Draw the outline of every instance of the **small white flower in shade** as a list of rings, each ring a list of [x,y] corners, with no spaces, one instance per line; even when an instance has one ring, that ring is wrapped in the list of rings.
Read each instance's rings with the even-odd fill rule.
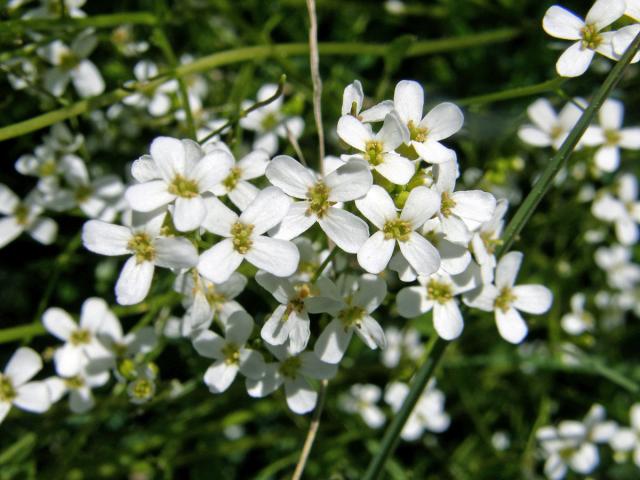
[[[98,336],[104,324],[118,323],[117,317],[109,310],[107,303],[101,298],[93,297],[87,299],[82,305],[79,324],[63,309],[56,307],[49,308],[44,313],[42,319],[43,324],[47,331],[66,343],[55,351],[54,358],[57,374],[68,378],[75,375],[88,366],[93,369],[107,369],[113,365],[114,355],[100,341]],[[109,329],[108,325],[104,326]]]
[[[21,155],[15,163],[15,167],[18,172],[23,175],[34,176],[39,178],[37,189],[44,194],[57,190],[60,185],[60,178],[64,172],[64,167],[61,162],[57,153],[55,150],[46,145],[41,145],[36,147],[33,153]]]
[[[620,161],[620,149],[640,150],[640,127],[623,128],[624,106],[620,100],[607,99],[598,112],[599,126],[589,126],[581,141],[587,146],[599,146],[595,154],[595,165],[604,172],[612,172],[618,169]]]
[[[50,130],[49,133],[44,136],[44,145],[49,148],[57,152],[64,153],[72,153],[77,151],[84,143],[84,136],[80,133],[73,132],[62,122],[53,125]]]
[[[34,62],[30,59],[22,57],[15,57],[3,62],[3,63],[7,77],[11,86],[15,90],[22,90],[28,88],[29,86],[37,83],[38,70]]]
[[[44,78],[45,88],[55,96],[61,96],[65,91],[70,80],[81,98],[98,95],[104,92],[105,84],[100,72],[94,63],[87,59],[96,46],[98,41],[97,37],[90,33],[82,33],[73,40],[70,47],[57,39],[39,50],[39,54],[55,67],[46,72]]]
[[[36,18],[42,18],[57,19],[63,17],[79,18],[86,17],[86,13],[81,8],[86,2],[86,0],[65,0],[61,1],[57,0],[40,0],[40,6],[29,10],[22,16],[23,19]],[[27,2],[23,0],[19,0],[16,2],[10,0],[9,4],[16,3],[20,5]]]
[[[261,337],[267,342],[273,345],[280,345],[289,340],[290,350],[294,353],[300,352],[306,348],[310,333],[309,318],[305,304],[306,299],[310,298],[313,294],[314,289],[312,285],[306,282],[297,281],[292,278],[286,279],[277,277],[266,272],[260,271],[254,276],[258,284],[271,293],[280,304],[266,320],[261,331]]]
[[[396,114],[392,112],[385,116],[383,125],[378,133],[374,134],[369,124],[365,124],[351,115],[344,115],[338,120],[337,130],[338,136],[349,145],[361,153],[357,156],[366,160],[370,167],[392,183],[406,185],[415,173],[415,166],[410,160],[393,151],[405,142],[407,135],[404,128]]]
[[[208,192],[229,175],[233,159],[230,154],[222,150],[215,150],[205,155],[199,145],[189,140],[180,140],[168,137],[158,137],[152,143],[150,149],[150,157],[144,156],[134,162],[132,173],[137,180],[143,182],[129,187],[124,194],[132,209],[141,212],[149,212],[173,203],[172,217],[176,229],[181,232],[194,230],[200,227],[207,213],[207,209],[202,194]]]
[[[414,441],[419,439],[423,434],[425,430],[436,433],[440,433],[448,429],[450,422],[450,418],[444,409],[445,397],[443,393],[435,387],[435,382],[431,381],[422,393],[403,428],[400,435],[403,440],[408,441]],[[384,399],[387,404],[389,404],[394,412],[398,412],[402,405],[409,391],[409,387],[405,384],[400,382],[391,382],[386,389]]]
[[[86,413],[94,407],[95,401],[92,390],[106,384],[109,379],[109,371],[95,372],[86,369],[82,369],[74,375],[66,377],[50,377],[44,381],[51,395],[52,402],[58,402],[67,392],[69,395],[68,403],[71,411],[78,414]]]
[[[403,356],[413,361],[420,359],[424,352],[424,346],[420,339],[420,333],[416,330],[412,328],[406,328],[402,331],[393,326],[385,329],[385,336],[387,340],[387,346],[382,352],[382,363],[388,368],[394,368],[398,366]]]
[[[300,137],[304,129],[304,120],[300,117],[288,117],[284,115],[282,111],[283,97],[281,96],[270,103],[257,109],[252,111],[245,117],[240,120],[240,124],[242,128],[256,132],[256,137],[253,143],[253,149],[261,149],[266,151],[271,155],[275,154],[278,149],[278,137],[287,139],[289,134],[296,139]],[[274,84],[267,84],[260,88],[257,94],[257,102],[265,101],[276,93],[278,86]],[[242,103],[242,108],[245,109],[251,106],[254,102],[246,101]]]
[[[580,335],[585,332],[593,331],[595,324],[595,320],[592,314],[584,309],[586,301],[585,295],[581,293],[576,293],[571,298],[571,311],[563,316],[561,320],[561,325],[564,331],[571,335]]]
[[[172,102],[170,94],[177,92],[178,88],[178,84],[176,80],[171,80],[162,84],[150,93],[136,92],[124,98],[122,103],[139,108],[146,108],[150,115],[157,117],[163,116],[171,110]],[[159,74],[156,64],[148,60],[140,60],[134,67],[134,75],[138,83],[145,83]]]
[[[368,427],[376,429],[381,427],[385,423],[386,418],[382,410],[376,404],[380,399],[382,395],[381,389],[377,386],[372,384],[353,384],[350,388],[348,393],[339,397],[339,404],[342,410],[354,414],[358,414]]]
[[[327,313],[333,318],[319,336],[314,347],[314,351],[322,361],[335,364],[341,361],[349,345],[354,332],[358,335],[365,344],[371,349],[386,348],[386,340],[380,324],[370,315],[377,309],[384,299],[387,293],[387,286],[385,280],[370,274],[365,274],[359,277],[348,275],[344,275],[340,277],[337,285],[325,277],[320,277],[316,284],[319,292],[317,297],[308,298],[305,303],[308,311],[312,313]]]
[[[460,191],[453,192],[458,174],[458,166],[456,160],[435,165],[434,172],[436,179],[433,188],[440,196],[440,205],[438,216],[442,226],[442,230],[449,241],[466,245],[471,240],[472,232],[480,228],[482,223],[490,221],[494,214],[496,203],[495,197],[489,193],[480,190]]]
[[[216,360],[207,370],[204,376],[204,382],[212,393],[220,393],[227,390],[236,377],[238,372],[242,373],[247,379],[258,380],[265,374],[265,365],[262,354],[245,346],[252,332],[254,325],[253,319],[244,311],[237,311],[232,314],[223,322],[224,338],[210,330],[201,331],[193,339],[193,345],[199,355]]]
[[[482,223],[479,229],[472,235],[471,246],[475,260],[481,268],[483,283],[489,283],[493,282],[494,270],[497,264],[495,256],[496,249],[502,244],[501,237],[504,226],[504,217],[508,208],[508,200],[502,199],[497,202],[495,211],[492,217],[489,221]]]
[[[455,153],[439,142],[458,132],[463,125],[464,117],[459,107],[449,102],[442,103],[434,107],[423,118],[424,92],[422,86],[415,81],[403,80],[396,85],[394,96],[394,107],[400,119],[407,128],[409,139],[407,143],[413,147],[420,158],[429,163],[440,163],[455,159]]]
[[[274,355],[276,361],[265,365],[265,375],[257,380],[246,378],[246,386],[248,393],[251,397],[262,398],[277,390],[280,386],[284,385],[285,394],[288,407],[296,414],[306,414],[315,408],[317,400],[317,393],[309,383],[305,377],[321,380],[326,380],[334,377],[338,366],[321,361],[313,352],[306,351],[298,354],[292,352],[287,344],[277,346],[266,344],[267,349]]]
[[[549,289],[541,285],[514,285],[523,257],[523,253],[514,251],[504,255],[497,264],[495,275],[495,284],[485,284],[476,291],[465,296],[465,302],[470,306],[486,311],[494,311],[496,324],[500,335],[509,342],[516,344],[521,342],[527,335],[529,329],[518,311],[534,314],[542,314],[550,309],[553,299],[553,295]]]
[[[58,226],[53,219],[39,217],[44,210],[40,203],[40,196],[36,191],[32,191],[23,201],[4,184],[0,184],[0,214],[6,215],[0,219],[0,249],[16,238],[24,231],[28,232],[34,240],[46,245],[53,243],[57,234]]]
[[[456,296],[476,287],[476,281],[468,279],[468,273],[464,271],[463,275],[451,276],[445,273],[437,273],[430,276],[418,276],[419,285],[404,288],[399,291],[396,298],[398,313],[405,318],[414,318],[433,310],[433,324],[438,335],[445,340],[453,340],[461,334],[464,326],[463,318],[459,308]]]
[[[557,150],[567,138],[569,132],[575,125],[583,112],[574,102],[568,102],[557,115],[551,103],[547,99],[541,98],[532,103],[527,109],[527,113],[533,124],[524,124],[518,131],[519,138],[524,142],[531,145],[539,147],[546,147],[550,146]],[[580,99],[574,99],[581,105],[587,103]],[[581,148],[583,142],[579,142],[576,148]]]
[[[301,282],[310,282],[323,262],[330,253],[328,249],[322,247],[318,244],[305,237],[298,237],[292,241],[298,248],[300,255],[300,259],[298,269],[292,278]],[[338,265],[346,267],[345,258],[335,257],[329,261],[322,274],[330,275],[338,261]]]
[[[597,0],[588,12],[585,21],[571,12],[557,5],[552,6],[547,10],[543,19],[543,28],[550,36],[575,42],[561,55],[556,64],[557,73],[564,77],[576,77],[582,75],[588,68],[596,52],[613,60],[618,60],[619,56],[614,51],[612,42],[615,32],[603,32],[602,30],[617,20],[625,13],[625,0]]]
[[[224,147],[228,152],[231,157],[233,162],[229,174],[218,184],[212,188],[212,192],[219,197],[226,195],[239,210],[244,210],[259,193],[259,189],[248,181],[253,180],[263,176],[269,162],[269,154],[263,150],[256,150],[248,154],[237,162],[225,144],[216,144]]]
[[[640,265],[633,263],[632,258],[632,252],[630,248],[620,245],[613,245],[610,247],[601,247],[596,250],[595,255],[595,261],[598,266],[607,273],[607,284],[612,288],[622,290],[631,290],[640,280]]]
[[[215,284],[199,275],[195,269],[179,275],[176,280],[174,287],[177,291],[183,294],[183,302],[186,312],[182,320],[180,329],[182,336],[189,336],[196,332],[209,328],[215,316],[223,322],[233,313],[244,308],[234,299],[246,288],[247,278],[243,275],[235,272],[224,282]]]
[[[559,423],[557,428],[552,426],[543,426],[536,431],[536,438],[541,445],[543,452],[546,457],[544,469],[545,475],[552,480],[558,480],[564,478],[569,468],[578,473],[586,475],[592,472],[600,462],[597,444],[609,441],[617,429],[615,422],[605,421],[606,412],[601,405],[594,405],[582,421],[563,421]]]
[[[364,101],[364,94],[360,80],[355,80],[345,88],[343,94],[341,115],[351,115],[355,117],[359,120],[366,123],[383,121],[386,115],[392,111],[394,107],[393,102],[389,100],[385,100],[370,108],[362,110]]]
[[[245,259],[255,266],[279,277],[286,277],[292,275],[298,267],[299,253],[295,245],[289,241],[267,237],[265,233],[279,224],[286,215],[291,205],[291,199],[279,189],[275,187],[268,187],[261,191],[243,212],[239,216],[215,197],[207,198],[207,215],[203,223],[205,229],[224,238],[223,240],[201,254],[198,264],[199,273],[214,283],[220,283],[226,281]]]
[[[356,205],[360,212],[379,230],[366,240],[357,253],[358,262],[362,268],[371,273],[378,273],[383,271],[388,265],[397,243],[402,255],[416,272],[422,275],[428,275],[438,270],[440,266],[440,256],[437,249],[423,236],[416,231],[441,208],[439,195],[429,188],[420,186],[411,190],[399,215],[390,196],[382,187],[375,185],[369,191],[365,197],[356,201]]]
[[[124,186],[120,178],[115,175],[107,175],[99,177],[91,181],[86,165],[81,158],[71,154],[67,154],[61,160],[63,175],[70,189],[61,189],[46,195],[46,205],[53,210],[60,211],[66,211],[78,206],[84,214],[91,218],[96,218],[106,221],[112,221],[116,216],[118,209],[118,203],[124,191]]]
[[[636,244],[639,238],[638,225],[640,222],[640,201],[638,201],[638,189],[637,180],[635,176],[631,174],[624,174],[618,179],[616,191],[617,197],[605,192],[605,193],[598,195],[592,205],[591,211],[595,217],[601,220],[615,225],[615,231],[617,239],[622,245],[629,246]]]
[[[2,422],[13,405],[23,410],[36,413],[42,413],[48,410],[51,404],[50,394],[44,382],[37,381],[29,382],[42,368],[42,361],[39,355],[29,347],[21,347],[14,352],[0,376],[0,422]]]
[[[198,261],[198,252],[192,243],[185,238],[162,237],[160,233],[165,213],[153,216],[143,215],[140,222],[136,221],[131,227],[117,225],[95,220],[87,221],[83,227],[82,236],[84,247],[95,253],[110,256],[132,255],[124,264],[115,287],[117,302],[125,306],[141,302],[147,295],[152,282],[155,266],[176,269],[184,269],[194,267]]]
[[[640,468],[640,403],[634,403],[630,409],[630,427],[619,427],[609,440],[611,448],[615,451],[618,457],[625,458],[630,454],[635,465]]]
[[[273,234],[274,238],[289,240],[301,234],[317,222],[329,238],[340,248],[349,253],[356,253],[368,237],[368,228],[365,222],[353,214],[335,205],[339,202],[351,201],[363,197],[370,189],[373,181],[372,176],[365,162],[359,159],[352,159],[325,177],[319,177],[290,156],[278,156],[271,161],[265,173],[271,183],[289,195],[302,201],[294,202],[286,215]]]
[[[153,327],[144,327],[132,330],[125,335],[119,320],[110,310],[104,319],[96,335],[99,340],[112,354],[118,360],[135,357],[139,354],[145,354],[150,352],[157,344],[157,336]]]

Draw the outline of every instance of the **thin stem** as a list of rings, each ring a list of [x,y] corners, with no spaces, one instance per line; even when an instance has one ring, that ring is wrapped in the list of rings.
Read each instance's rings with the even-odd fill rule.
[[[309,52],[309,45],[301,43],[264,45],[240,48],[217,53],[203,57],[188,64],[178,66],[172,73],[178,77],[207,71],[219,67],[247,61],[253,61],[273,57],[304,55]],[[20,136],[49,126],[59,122],[118,102],[133,93],[130,89],[119,88],[99,96],[82,100],[66,107],[0,128],[0,141]],[[509,29],[502,29],[482,33],[446,39],[417,42],[410,47],[407,56],[412,57],[509,41],[519,34],[519,30]],[[319,55],[353,56],[360,55],[385,56],[387,45],[350,42],[346,43],[331,43],[318,43]],[[152,91],[164,81],[157,81],[134,84],[135,89],[144,93]]]
[[[547,92],[555,91],[566,79],[559,77],[541,83],[514,88],[492,93],[458,99],[453,102],[460,106],[469,106],[486,104],[539,94]]]
[[[156,16],[148,12],[124,12],[122,13],[100,15],[93,15],[89,17],[64,17],[52,19],[53,18],[38,18],[7,20],[2,22],[3,28],[15,34],[20,34],[29,30],[54,30],[70,28],[81,29],[90,27],[99,28],[107,28],[116,27],[122,25],[146,25],[153,26],[157,24],[158,20]]]
[[[325,145],[321,106],[322,88],[322,81],[319,69],[319,58],[317,36],[317,21],[315,0],[307,0],[306,2],[310,22],[309,37],[310,63],[310,67],[313,86],[313,107],[318,139],[318,146],[319,158],[318,162],[320,173],[324,174]]]
[[[301,478],[312,447],[314,443],[319,426],[322,412],[324,406],[328,381],[323,379],[320,386],[318,398],[318,403],[316,406],[298,462],[292,476],[292,480],[299,480]]]
[[[627,49],[622,57],[612,69],[601,86],[595,94],[593,99],[556,153],[551,159],[544,171],[511,220],[504,231],[503,242],[496,253],[498,257],[508,251],[544,196],[551,187],[553,179],[565,164],[594,117],[612,90],[620,80],[626,68],[640,46],[640,35],[639,33]]]
[[[339,250],[335,246],[327,256],[314,273],[311,279],[311,283],[315,283],[322,274]]]

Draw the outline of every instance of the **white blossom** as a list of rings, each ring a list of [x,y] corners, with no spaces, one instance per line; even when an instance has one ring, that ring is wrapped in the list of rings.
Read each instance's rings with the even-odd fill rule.
[[[561,325],[564,331],[571,335],[579,335],[583,333],[592,331],[595,327],[595,320],[592,314],[584,309],[586,298],[583,293],[575,293],[571,298],[570,302],[571,306],[571,311],[562,316]]]
[[[567,137],[572,128],[574,127],[583,112],[576,104],[577,103],[586,107],[584,100],[580,99],[574,99],[574,102],[568,102],[557,114],[551,104],[547,99],[541,98],[532,103],[526,110],[530,120],[534,123],[523,125],[518,131],[518,135],[521,140],[533,146],[544,147],[552,146],[556,150],[558,150]],[[581,140],[576,147],[577,150],[583,145]]]
[[[382,410],[376,404],[382,396],[381,390],[378,386],[371,384],[354,384],[349,389],[348,394],[343,394],[339,399],[340,408],[349,413],[357,413],[368,426],[375,429],[380,428],[385,422],[386,418]]]
[[[46,245],[53,243],[57,234],[58,228],[57,224],[54,220],[39,216],[45,211],[39,200],[40,195],[34,191],[26,197],[24,201],[21,201],[18,196],[5,185],[0,183],[0,214],[6,215],[0,219],[0,249],[16,238],[24,231],[28,232],[34,240]]]
[[[359,120],[366,123],[383,121],[386,115],[392,111],[394,106],[392,101],[388,100],[383,101],[368,109],[362,110],[364,102],[364,95],[361,82],[359,80],[355,80],[345,88],[343,93],[341,115],[351,115],[355,117]]]

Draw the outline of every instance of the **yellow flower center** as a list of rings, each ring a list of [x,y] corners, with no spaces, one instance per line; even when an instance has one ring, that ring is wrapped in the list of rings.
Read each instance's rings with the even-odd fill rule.
[[[244,224],[239,221],[231,226],[231,232],[233,245],[235,250],[241,254],[246,254],[252,246],[251,236],[254,226],[249,224]]]
[[[230,172],[228,176],[222,182],[227,191],[232,191],[236,186],[241,177],[241,169],[238,167],[233,167]]]
[[[450,193],[445,191],[441,195],[441,207],[440,209],[443,216],[448,217],[452,214],[452,209],[456,206],[456,202],[452,199]]]
[[[28,221],[29,213],[29,209],[24,203],[19,203],[15,208],[13,214],[15,217],[18,224],[23,226],[27,225]]]
[[[77,346],[90,343],[91,338],[91,334],[88,330],[84,329],[79,329],[72,332],[70,336],[69,340],[72,344]]]
[[[344,325],[345,330],[349,327],[360,327],[362,320],[366,313],[366,312],[362,307],[356,306],[350,306],[339,312],[338,317]]]
[[[605,143],[610,146],[614,146],[618,145],[621,139],[621,136],[619,132],[615,130],[606,130],[604,131]]]
[[[430,300],[443,304],[448,302],[452,300],[453,296],[452,288],[450,284],[431,279],[427,285],[427,295]]]
[[[298,371],[301,366],[301,361],[299,357],[295,356],[296,357],[290,357],[286,359],[280,364],[279,368],[279,372],[284,376],[288,378],[293,379],[297,376]]]
[[[328,198],[330,191],[328,187],[322,182],[317,182],[314,186],[310,187],[308,192],[309,206],[307,211],[307,215],[314,214],[321,218],[325,215],[327,211],[336,202],[329,202]]]
[[[7,402],[11,402],[17,395],[14,387],[12,382],[10,378],[0,373],[0,402],[6,403]]]
[[[420,142],[425,142],[427,138],[428,134],[428,129],[425,127],[416,126],[412,120],[410,120],[407,125],[410,135],[410,140]]]
[[[371,165],[376,166],[382,163],[384,159],[382,153],[383,155],[383,146],[382,142],[376,140],[372,140],[367,142],[365,146],[364,157]]]
[[[588,49],[595,50],[602,42],[602,37],[599,33],[595,24],[589,24],[584,26],[581,30],[581,37],[582,35],[581,45],[583,49]]]
[[[184,198],[193,198],[198,196],[199,192],[197,183],[193,180],[187,179],[182,176],[178,174],[174,178],[172,182],[168,188],[169,193]]]
[[[234,343],[230,342],[225,344],[225,345],[222,349],[222,353],[225,360],[224,360],[227,365],[235,365],[239,364],[240,358],[240,350],[239,346]]]
[[[512,303],[516,300],[516,296],[512,292],[511,288],[505,286],[500,292],[498,296],[494,302],[494,308],[499,309],[503,312],[508,311]]]
[[[408,240],[412,231],[410,222],[398,218],[396,219],[386,221],[384,225],[382,230],[384,234],[384,238],[387,240],[393,239],[404,242]]]

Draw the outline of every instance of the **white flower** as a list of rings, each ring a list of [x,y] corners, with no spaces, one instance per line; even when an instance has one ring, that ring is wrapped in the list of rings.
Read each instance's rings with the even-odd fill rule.
[[[461,334],[464,326],[463,318],[459,308],[456,296],[475,287],[477,282],[469,279],[470,268],[463,275],[451,276],[445,273],[436,273],[429,276],[418,276],[419,285],[404,288],[399,291],[396,298],[398,313],[405,318],[413,318],[433,310],[433,324],[438,335],[445,340],[453,340]]]
[[[73,18],[86,17],[86,13],[81,8],[86,2],[86,0],[40,0],[40,6],[29,10],[21,17],[25,19],[34,18],[45,18],[56,19],[67,16]],[[9,3],[17,3],[21,4],[27,2],[24,0],[13,1]]]
[[[36,65],[32,60],[22,57],[14,57],[3,62],[4,69],[10,84],[14,90],[23,90],[36,83],[38,71]]]
[[[394,106],[392,101],[386,100],[366,110],[362,110],[364,99],[364,94],[360,80],[355,80],[345,88],[343,94],[341,115],[351,115],[355,117],[359,120],[366,123],[383,121],[386,115],[392,111]]]
[[[610,247],[601,247],[596,250],[595,255],[596,264],[607,273],[607,283],[613,288],[623,290],[628,290],[634,287],[636,283],[640,282],[640,266],[632,262],[632,252],[630,248],[620,245],[613,245]]]
[[[44,210],[39,201],[39,195],[34,191],[21,202],[19,198],[5,184],[0,184],[0,213],[7,216],[0,218],[0,249],[19,236],[22,232],[26,231],[37,241],[43,244],[48,245],[54,241],[57,234],[58,226],[54,220],[47,218],[41,218],[40,215]]]
[[[310,335],[309,318],[305,304],[306,299],[313,295],[313,287],[307,283],[289,279],[279,278],[266,272],[259,271],[255,277],[257,283],[272,294],[280,304],[272,314],[268,316],[261,330],[261,337],[271,345],[280,345],[289,340],[290,349],[292,353],[298,353],[305,349]]]
[[[204,376],[204,382],[212,393],[220,393],[225,391],[231,384],[239,372],[249,379],[258,380],[265,374],[265,365],[262,354],[245,346],[248,341],[254,326],[253,318],[243,311],[237,311],[232,314],[222,323],[224,330],[224,338],[210,330],[204,330],[198,333],[193,339],[193,346],[199,354],[208,358],[212,358],[216,361],[208,368]]]
[[[362,268],[371,273],[378,273],[383,271],[387,266],[392,256],[396,244],[398,244],[401,253],[414,270],[422,275],[428,275],[438,270],[440,266],[440,256],[437,250],[429,241],[416,231],[432,216],[440,209],[440,199],[438,194],[426,187],[420,186],[411,190],[407,198],[404,206],[399,214],[390,196],[382,187],[375,185],[369,191],[365,197],[356,201],[356,206],[379,230],[372,235],[361,247],[357,255],[358,262]]]
[[[575,41],[560,57],[556,64],[557,73],[564,77],[576,77],[582,75],[588,68],[593,57],[596,52],[614,60],[620,59],[614,51],[612,42],[615,32],[602,32],[603,29],[617,20],[625,13],[625,0],[597,0],[588,12],[585,21],[571,12],[557,5],[550,7],[545,14],[543,21],[543,28],[551,36],[562,39]]]
[[[74,39],[70,47],[59,40],[54,41],[39,50],[40,54],[55,67],[46,72],[44,79],[45,88],[55,96],[60,96],[64,93],[70,79],[80,97],[89,97],[103,93],[105,86],[103,78],[94,63],[87,58],[97,45],[97,37],[90,33],[83,33]]]
[[[125,335],[119,320],[110,310],[108,315],[103,321],[97,333],[97,337],[102,344],[111,352],[116,359],[128,358],[132,358],[140,354],[147,354],[157,345],[157,336],[153,327],[148,326],[132,330]]]
[[[202,193],[210,191],[229,174],[233,159],[226,151],[215,150],[205,155],[199,145],[189,140],[180,140],[168,137],[158,137],[152,143],[150,149],[151,157],[145,156],[137,160],[132,167],[132,174],[141,183],[128,188],[125,195],[132,209],[142,212],[149,212],[171,203],[175,205],[172,212],[173,222],[177,230],[182,232],[194,230],[200,227],[207,213]]]
[[[597,466],[599,462],[599,455],[596,443],[602,443],[608,441],[615,432],[616,427],[614,422],[603,421],[606,413],[601,405],[594,405],[582,421],[561,421],[557,428],[550,426],[545,426],[538,429],[536,433],[536,438],[540,443],[547,458],[545,463],[544,470],[546,476],[553,480],[560,480],[566,475],[568,468],[578,473],[586,475],[592,472]]]
[[[283,97],[281,96],[270,103],[257,109],[252,111],[245,117],[240,120],[240,124],[242,128],[256,132],[256,137],[253,143],[253,149],[261,149],[266,151],[271,155],[275,154],[278,148],[278,137],[284,138],[288,138],[288,132],[295,138],[299,138],[302,134],[304,127],[304,120],[300,117],[286,117],[282,112]],[[276,93],[278,86],[274,84],[267,84],[260,88],[257,94],[257,102],[265,101]],[[245,109],[252,105],[252,102],[246,101],[242,103],[242,108]]]
[[[49,308],[44,312],[42,320],[44,326],[48,332],[66,343],[55,350],[54,359],[57,373],[62,376],[69,377],[76,375],[83,369],[89,366],[94,369],[107,369],[112,366],[114,356],[100,341],[98,336],[104,324],[118,322],[117,318],[109,309],[105,301],[101,298],[94,297],[86,299],[82,306],[79,325],[64,309],[55,307]]]
[[[238,302],[234,300],[244,289],[247,283],[247,278],[243,275],[235,272],[224,282],[215,284],[199,275],[195,269],[178,276],[175,283],[175,289],[183,294],[183,304],[186,310],[181,323],[181,335],[189,336],[198,331],[209,328],[215,316],[223,322],[233,313],[244,308]]]
[[[394,107],[400,119],[407,128],[409,139],[407,143],[413,147],[420,158],[430,163],[440,163],[455,159],[455,153],[440,143],[440,141],[449,137],[459,131],[463,124],[464,118],[460,108],[449,102],[442,103],[434,107],[423,117],[424,92],[422,86],[414,81],[403,80],[396,85],[394,96]]]
[[[597,167],[605,172],[613,172],[618,168],[620,161],[620,148],[634,150],[640,149],[640,127],[622,128],[624,113],[624,106],[622,102],[612,99],[607,99],[604,103],[599,111],[599,126],[590,126],[585,133],[582,140],[584,144],[591,146],[600,146],[595,153],[595,162]]]
[[[640,403],[636,403],[631,406],[630,413],[630,427],[619,427],[609,440],[612,449],[617,453],[621,453],[625,455],[632,453],[632,459],[636,466],[640,468]]]
[[[543,314],[551,307],[553,296],[549,289],[541,285],[514,285],[523,257],[523,253],[514,251],[506,254],[501,258],[496,268],[495,277],[495,284],[485,284],[476,292],[471,292],[465,299],[466,303],[473,307],[486,311],[494,311],[496,324],[500,335],[509,342],[516,344],[521,342],[527,335],[529,329],[518,311],[534,314]]]
[[[359,277],[346,275],[341,276],[337,285],[325,277],[320,277],[316,284],[319,291],[318,296],[307,299],[305,303],[308,311],[312,313],[328,313],[333,318],[317,339],[314,349],[320,360],[333,364],[340,363],[350,343],[354,331],[368,347],[372,349],[387,347],[384,332],[379,324],[370,314],[377,309],[384,299],[387,293],[387,287],[384,280],[371,274],[365,274]]]
[[[561,326],[569,335],[579,335],[585,332],[594,330],[595,325],[595,320],[591,313],[590,313],[584,309],[586,298],[584,294],[580,293],[575,293],[571,298],[571,312],[564,315],[561,320]]]
[[[155,265],[167,268],[183,269],[195,266],[198,260],[197,250],[191,242],[185,238],[160,237],[160,232],[165,214],[155,215],[145,223],[135,223],[130,227],[111,224],[97,220],[87,221],[83,227],[82,237],[85,248],[95,253],[111,256],[132,255],[126,262],[122,269],[115,288],[118,303],[125,305],[137,304],[144,299],[148,293],[152,281]]]
[[[450,418],[444,409],[445,398],[443,393],[435,387],[435,382],[432,381],[424,390],[413,409],[402,430],[400,435],[403,440],[408,441],[414,441],[420,438],[423,434],[425,430],[437,433],[447,430],[450,424]],[[409,391],[409,387],[405,384],[400,382],[391,382],[387,387],[384,398],[385,402],[390,405],[394,412],[399,411]]]
[[[556,151],[562,145],[571,130],[575,125],[583,112],[574,102],[568,102],[557,115],[550,102],[546,99],[541,98],[532,103],[527,109],[528,116],[533,123],[524,125],[518,130],[518,135],[521,140],[533,146],[544,147],[552,146]],[[581,104],[586,103],[581,99],[574,99]],[[582,141],[577,144],[576,150],[582,146]]]
[[[288,212],[292,200],[277,187],[268,187],[260,192],[244,211],[239,216],[214,197],[207,199],[207,215],[202,226],[207,230],[224,238],[223,240],[201,254],[198,264],[198,272],[214,283],[220,283],[226,281],[245,259],[250,263],[261,269],[280,277],[290,276],[296,271],[299,260],[299,251],[292,242],[268,237],[263,234],[281,222]]]
[[[638,226],[640,222],[640,201],[638,201],[638,191],[637,180],[635,176],[631,174],[624,174],[618,179],[617,192],[617,198],[607,192],[597,196],[592,206],[592,212],[595,217],[606,222],[614,223],[615,227],[616,237],[621,244],[627,246],[631,246],[637,243],[639,237]]]
[[[496,203],[495,197],[489,193],[480,190],[462,191],[454,191],[458,170],[457,162],[451,161],[435,165],[434,170],[436,178],[433,188],[441,197],[438,215],[446,238],[452,242],[467,245],[471,238],[472,232],[480,228],[482,223],[490,221],[494,214]]]
[[[109,371],[93,372],[83,368],[74,375],[67,377],[50,377],[44,381],[50,393],[53,402],[57,402],[67,393],[69,393],[69,407],[72,412],[80,414],[85,413],[94,407],[95,401],[92,393],[92,389],[105,385],[109,379]]]
[[[350,115],[343,116],[338,120],[337,130],[338,136],[346,143],[360,152],[359,157],[367,161],[370,167],[391,182],[396,184],[403,185],[409,182],[415,172],[414,164],[408,159],[394,152],[396,148],[400,147],[405,141],[406,133],[397,115],[392,112],[385,116],[383,125],[378,133],[374,134],[369,124],[364,124],[356,118]]]
[[[408,327],[401,331],[393,326],[385,329],[385,336],[387,340],[387,346],[382,352],[382,363],[388,368],[395,368],[400,362],[403,355],[414,361],[420,359],[424,352],[424,346],[420,338],[420,334],[417,330]]]
[[[261,398],[265,397],[284,385],[287,404],[294,413],[304,414],[314,409],[317,401],[317,393],[308,382],[305,377],[323,380],[332,378],[336,372],[338,366],[321,361],[313,352],[306,351],[298,354],[293,353],[287,345],[274,346],[266,344],[267,349],[275,356],[277,361],[266,365],[264,376],[257,380],[246,378],[246,385],[249,396]]]
[[[162,84],[151,93],[147,94],[140,92],[133,93],[122,100],[124,104],[141,108],[147,108],[149,114],[155,117],[159,117],[166,114],[170,111],[172,103],[170,95],[178,90],[178,84],[176,80],[171,80]],[[143,83],[148,81],[159,74],[156,64],[148,60],[140,60],[134,67],[134,76],[139,83]]]
[[[494,269],[496,265],[495,250],[502,243],[500,239],[504,225],[504,217],[508,208],[508,200],[502,199],[497,202],[495,211],[491,219],[481,224],[480,228],[473,234],[471,242],[474,257],[481,269],[484,284],[493,282]]]
[[[212,192],[218,196],[222,196],[227,195],[234,205],[241,210],[246,209],[249,204],[259,194],[259,189],[249,182],[249,180],[257,179],[265,174],[265,170],[269,162],[269,156],[267,152],[263,150],[255,150],[236,162],[232,154],[224,144],[220,143],[209,148],[214,148],[223,147],[230,155],[233,163],[229,173],[221,182],[213,187]]]
[[[350,387],[348,394],[343,394],[339,399],[339,403],[342,409],[349,413],[359,414],[364,422],[370,427],[375,429],[380,427],[384,424],[386,419],[384,413],[376,404],[380,399],[382,395],[381,389],[377,386],[372,384],[355,384]]]
[[[372,186],[372,177],[365,162],[359,159],[352,159],[323,178],[319,177],[292,158],[284,155],[273,159],[267,168],[265,173],[270,182],[281,189],[287,194],[304,201],[294,202],[286,215],[274,233],[273,237],[289,240],[301,234],[317,222],[329,238],[339,247],[349,253],[356,253],[368,237],[368,227],[363,220],[335,205],[336,203],[354,200],[363,197]]]
[[[45,383],[37,381],[29,382],[42,368],[42,361],[39,355],[29,347],[21,347],[13,353],[0,377],[0,423],[4,420],[12,405],[24,410],[36,413],[42,413],[49,409],[51,402],[50,396]]]

